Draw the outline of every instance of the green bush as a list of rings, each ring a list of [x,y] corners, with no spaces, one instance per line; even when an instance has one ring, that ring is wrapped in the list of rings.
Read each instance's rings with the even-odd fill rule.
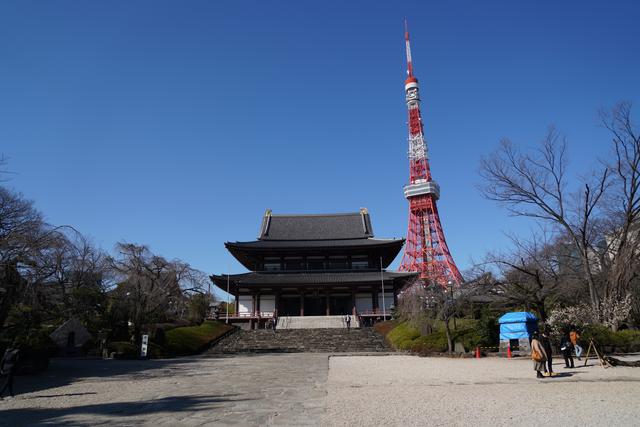
[[[444,352],[448,349],[446,335],[443,331],[437,331],[424,336],[421,336],[414,340],[410,350],[421,354],[436,353]]]
[[[583,347],[588,345],[589,340],[593,339],[598,346],[604,351],[633,352],[640,351],[640,330],[626,330],[614,332],[604,325],[590,325],[585,328],[581,338]]]
[[[378,322],[373,325],[374,330],[386,338],[387,334],[392,330],[399,324],[398,322],[394,320],[389,320],[391,321],[386,321]]]
[[[619,338],[623,342],[627,345],[631,345],[640,346],[640,330],[623,330],[616,333]]]
[[[57,349],[55,344],[50,338],[45,330],[31,330],[27,336],[15,338],[21,352],[21,360],[19,364],[19,372],[25,374],[30,374],[40,372],[44,370],[48,367],[50,357],[54,355]]]
[[[402,322],[387,334],[386,338],[392,347],[398,350],[409,350],[413,345],[415,339],[420,337],[419,330],[409,324],[409,322]]]
[[[190,355],[199,353],[207,347],[212,341],[233,328],[232,326],[216,321],[204,321],[201,325],[197,326],[184,327],[176,328],[166,332],[165,337],[165,348],[169,355],[176,356]]]
[[[433,323],[433,332],[425,335],[420,334],[419,329],[406,322],[400,323],[387,333],[386,338],[392,347],[398,350],[408,350],[422,354],[446,352],[448,348],[444,322],[437,321]],[[453,343],[460,342],[469,351],[477,346],[488,347],[497,347],[498,343],[494,319],[483,319],[479,320],[469,319],[456,319],[457,328],[454,330],[453,321],[450,322],[450,330]]]
[[[125,341],[110,342],[107,346],[109,354],[114,353],[114,357],[117,359],[136,359],[140,358],[140,347]],[[163,348],[153,343],[149,343],[147,349],[147,358],[161,358],[166,357],[166,353]]]
[[[119,342],[108,342],[108,350],[110,354],[115,352],[114,357],[117,359],[134,359],[139,357],[139,353],[136,346],[128,342],[121,341]]]

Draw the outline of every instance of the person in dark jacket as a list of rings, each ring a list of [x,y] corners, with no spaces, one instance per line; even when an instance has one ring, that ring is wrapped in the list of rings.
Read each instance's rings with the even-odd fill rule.
[[[552,357],[552,346],[548,330],[544,330],[541,337],[542,344],[546,354],[547,372],[549,376],[553,376]]]
[[[17,348],[13,348],[9,347],[11,348],[7,348],[1,361],[0,362],[0,374],[7,377],[4,385],[0,393],[0,400],[7,388],[10,396],[14,397],[13,388],[13,378],[19,361],[20,355],[20,350]]]
[[[350,330],[351,322],[351,317],[348,313],[344,318],[344,319],[346,326],[347,330]]]
[[[574,368],[574,361],[572,355],[573,349],[573,345],[569,336],[567,333],[564,333],[560,343],[560,349],[562,353],[565,363],[565,368]]]

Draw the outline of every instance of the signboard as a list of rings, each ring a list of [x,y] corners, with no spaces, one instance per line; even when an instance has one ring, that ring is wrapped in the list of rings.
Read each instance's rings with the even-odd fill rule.
[[[143,335],[142,337],[141,352],[140,356],[143,357],[147,357],[148,343],[149,336],[147,335]]]

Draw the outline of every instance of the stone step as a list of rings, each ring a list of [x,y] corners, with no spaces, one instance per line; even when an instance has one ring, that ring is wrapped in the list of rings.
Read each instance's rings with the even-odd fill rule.
[[[376,352],[390,351],[383,338],[371,328],[360,328],[348,330],[344,329],[327,328],[325,329],[287,329],[274,332],[270,330],[240,330],[221,341],[207,351],[208,354],[240,353],[281,352]]]
[[[346,329],[346,318],[342,315],[335,315],[331,316],[282,316],[278,318],[278,322],[277,329],[285,330],[286,329]],[[350,326],[354,328],[360,327],[356,316],[351,316],[351,322]]]

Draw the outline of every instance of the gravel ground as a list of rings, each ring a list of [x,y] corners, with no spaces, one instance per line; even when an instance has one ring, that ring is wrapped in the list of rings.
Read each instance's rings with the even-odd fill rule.
[[[469,426],[502,425],[537,426],[547,423],[566,426],[640,426],[640,368],[603,368],[590,361],[589,366],[565,370],[563,361],[555,361],[554,370],[561,375],[552,378],[536,379],[531,360],[494,358],[474,359],[423,358],[408,356],[366,357],[342,357],[332,356],[330,360],[328,385],[327,408],[323,424],[338,426],[369,426],[374,425],[401,426]]]
[[[640,425],[640,368],[603,368],[591,362],[591,366],[565,370],[559,361],[555,366],[562,376],[537,381],[530,360],[420,358],[412,356],[344,356],[306,353],[302,354],[269,354],[211,358],[199,357],[168,360],[120,361],[55,359],[44,375],[16,377],[17,398],[0,400],[0,426],[45,425],[79,426],[90,425],[218,426],[225,425],[252,426],[275,425],[300,426],[333,425],[337,426],[484,425],[607,425],[613,426]]]

